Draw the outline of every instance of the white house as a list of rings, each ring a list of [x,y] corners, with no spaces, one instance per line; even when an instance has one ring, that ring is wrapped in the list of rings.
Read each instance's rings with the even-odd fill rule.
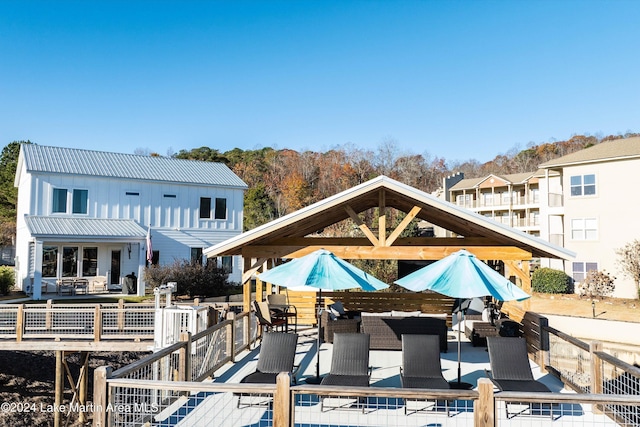
[[[39,300],[42,292],[54,292],[62,279],[89,279],[105,276],[108,285],[119,286],[127,275],[134,273],[138,279],[137,294],[144,294],[143,270],[147,264],[148,234],[151,242],[151,263],[167,264],[177,259],[203,260],[203,249],[241,234],[243,219],[243,196],[247,185],[224,164],[208,162],[23,144],[20,152],[15,180],[18,190],[16,256],[16,286]],[[241,257],[226,257],[217,261],[230,270],[229,281],[241,282]]]

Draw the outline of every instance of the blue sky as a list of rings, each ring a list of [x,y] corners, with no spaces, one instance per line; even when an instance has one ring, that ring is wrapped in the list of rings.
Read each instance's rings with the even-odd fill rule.
[[[138,147],[162,154],[206,146],[224,151],[237,147],[246,150],[267,147],[322,151],[341,145],[376,150],[383,141],[393,139],[402,151],[443,157],[449,161],[475,159],[483,162],[517,147],[570,138],[573,134],[605,135],[640,131],[640,1],[345,1],[63,1],[0,1],[0,146],[26,138],[37,144],[133,153]]]

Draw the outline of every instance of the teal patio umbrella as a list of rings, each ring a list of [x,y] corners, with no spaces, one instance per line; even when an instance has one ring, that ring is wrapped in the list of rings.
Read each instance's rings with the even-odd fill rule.
[[[531,297],[530,295],[466,250],[463,249],[393,282],[412,291],[430,290],[451,297],[463,299],[490,296],[500,301],[521,301]],[[458,328],[458,385],[460,386],[461,373],[460,362],[460,328]]]
[[[388,288],[387,284],[372,276],[338,257],[328,250],[320,249],[302,257],[287,262],[257,275],[260,280],[286,288],[311,289],[318,291],[318,301],[320,306],[322,290],[329,291],[353,289],[359,288],[365,291],[374,291]],[[319,366],[319,361],[321,318],[318,310],[317,370],[316,377],[307,379],[307,382],[314,383],[320,381]]]

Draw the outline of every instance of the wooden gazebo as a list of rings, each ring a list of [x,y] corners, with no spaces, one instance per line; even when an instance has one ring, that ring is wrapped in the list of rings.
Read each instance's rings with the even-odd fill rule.
[[[518,278],[524,290],[530,293],[531,287],[528,261],[535,257],[569,259],[575,256],[572,252],[543,240],[497,222],[384,176],[380,176],[371,180],[282,217],[209,248],[203,252],[209,257],[240,254],[243,258],[244,309],[249,310],[251,293],[250,280],[256,273],[286,258],[297,258],[321,248],[327,249],[344,259],[438,260],[456,251],[464,248],[483,260],[500,260],[504,262],[506,277],[514,276]],[[456,237],[421,237],[401,238],[401,233],[415,217],[449,232]],[[320,231],[329,226],[350,218],[364,237],[318,237]],[[393,208],[407,214],[404,219],[394,230],[387,230],[386,208]],[[377,232],[363,222],[358,213],[378,207]],[[521,309],[528,309],[526,301]]]

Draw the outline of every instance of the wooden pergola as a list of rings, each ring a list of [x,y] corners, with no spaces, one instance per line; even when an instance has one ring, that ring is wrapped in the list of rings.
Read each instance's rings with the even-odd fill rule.
[[[343,259],[412,260],[438,260],[463,248],[473,253],[481,260],[500,260],[504,262],[506,277],[515,276],[520,280],[524,291],[531,292],[531,286],[528,261],[536,257],[566,259],[574,257],[572,252],[477,214],[385,176],[380,176],[371,180],[282,217],[209,248],[203,252],[209,257],[239,255],[243,256],[244,309],[249,310],[251,293],[250,280],[255,274],[286,258],[298,258],[321,248],[327,249]],[[405,238],[399,237],[413,219],[420,219],[450,232],[457,237],[415,237]],[[361,230],[360,237],[318,237],[319,232],[329,226],[351,218],[355,226]],[[392,208],[407,214],[402,222],[392,230],[387,229],[387,208]],[[373,208],[378,208],[378,232],[363,222],[359,214]],[[525,301],[524,310],[528,308]]]

